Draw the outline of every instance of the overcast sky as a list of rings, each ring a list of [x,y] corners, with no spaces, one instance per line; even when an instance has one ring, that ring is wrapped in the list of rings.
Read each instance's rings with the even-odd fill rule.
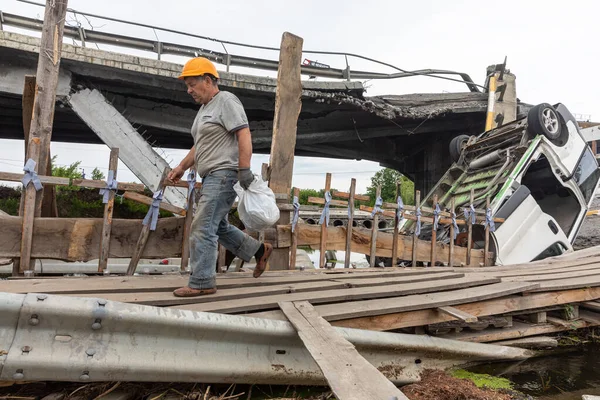
[[[76,10],[180,30],[226,40],[278,47],[284,30],[303,37],[305,49],[356,53],[390,63],[406,70],[433,68],[466,72],[478,83],[484,83],[486,67],[508,58],[508,67],[517,77],[517,96],[528,104],[562,102],[574,113],[590,116],[592,120],[600,120],[600,81],[597,77],[600,59],[597,45],[600,38],[600,3],[593,1],[574,1],[557,3],[548,1],[518,1],[506,0],[502,2],[426,0],[416,2],[339,0],[323,1],[273,1],[221,0],[215,3],[199,1],[104,0],[100,1],[70,0],[69,7]],[[357,178],[357,191],[364,192],[369,183],[369,179],[380,167],[373,162],[298,158],[295,163],[294,185],[303,188],[323,188],[325,172],[333,172],[333,187],[342,190],[348,189],[351,176]],[[367,95],[466,91],[465,85],[435,79],[418,77],[392,81],[369,81]],[[87,173],[96,167],[106,171],[109,150],[104,146],[52,143],[52,150],[61,165],[80,160]],[[0,170],[18,172],[23,164],[23,142],[0,140]],[[91,19],[94,29],[154,39],[156,34],[148,29]],[[39,18],[43,17],[43,8],[11,0],[0,0],[1,11]],[[157,31],[160,40],[192,45],[222,51],[221,44]],[[277,59],[278,53],[228,46],[231,53]],[[393,70],[350,58],[350,68],[386,72]],[[305,56],[342,69],[345,65],[344,57]],[[185,152],[165,149],[174,167]],[[257,173],[268,156],[254,155],[253,168]],[[124,169],[119,171],[120,181],[136,181],[134,175]],[[235,71],[270,76],[275,74],[256,70],[231,69]],[[185,59],[165,56],[166,60],[183,63]],[[75,19],[69,13],[68,22],[73,25]],[[88,22],[80,18],[85,28],[89,28]],[[26,33],[6,26],[6,29]],[[101,49],[115,49],[100,45]]]

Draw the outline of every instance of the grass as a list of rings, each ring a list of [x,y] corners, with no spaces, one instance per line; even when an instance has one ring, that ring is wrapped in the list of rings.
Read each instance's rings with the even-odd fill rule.
[[[513,390],[513,383],[509,380],[505,378],[495,377],[487,374],[483,374],[473,373],[462,369],[458,369],[451,372],[452,376],[459,379],[467,379],[472,381],[477,387],[493,389],[493,390],[504,389]]]

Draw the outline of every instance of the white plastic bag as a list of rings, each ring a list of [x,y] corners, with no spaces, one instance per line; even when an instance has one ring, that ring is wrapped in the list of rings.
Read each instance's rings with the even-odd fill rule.
[[[273,191],[268,186],[268,184],[255,174],[255,178],[247,190],[244,190],[238,182],[233,186],[239,198],[238,207],[238,212],[240,219],[247,229],[258,232],[266,229],[274,225],[280,219],[280,214]]]

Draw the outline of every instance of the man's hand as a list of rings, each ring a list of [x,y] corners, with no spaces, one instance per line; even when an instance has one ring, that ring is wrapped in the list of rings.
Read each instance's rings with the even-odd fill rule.
[[[247,190],[254,179],[254,176],[250,168],[243,168],[238,170],[238,180],[241,186],[244,190]]]
[[[183,175],[185,171],[179,164],[178,166],[171,170],[168,175],[167,179],[174,183],[178,183]]]

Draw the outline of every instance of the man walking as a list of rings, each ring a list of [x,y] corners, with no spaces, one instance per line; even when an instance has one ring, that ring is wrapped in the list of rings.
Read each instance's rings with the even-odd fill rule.
[[[212,294],[217,291],[215,267],[217,258],[217,242],[247,262],[254,256],[257,261],[253,276],[257,278],[263,273],[272,251],[272,245],[261,243],[228,223],[227,216],[236,197],[233,187],[237,180],[246,191],[255,178],[250,168],[252,152],[251,134],[247,118],[242,103],[233,93],[219,90],[218,83],[219,75],[213,63],[206,58],[198,57],[186,62],[179,79],[186,81],[187,92],[201,106],[193,124],[191,131],[194,141],[194,146],[178,166],[171,171],[168,178],[175,183],[179,181],[187,169],[195,166],[196,172],[202,179],[201,195],[192,225],[190,237],[190,264],[192,272],[187,286],[175,290],[174,295],[180,297],[188,297]]]

